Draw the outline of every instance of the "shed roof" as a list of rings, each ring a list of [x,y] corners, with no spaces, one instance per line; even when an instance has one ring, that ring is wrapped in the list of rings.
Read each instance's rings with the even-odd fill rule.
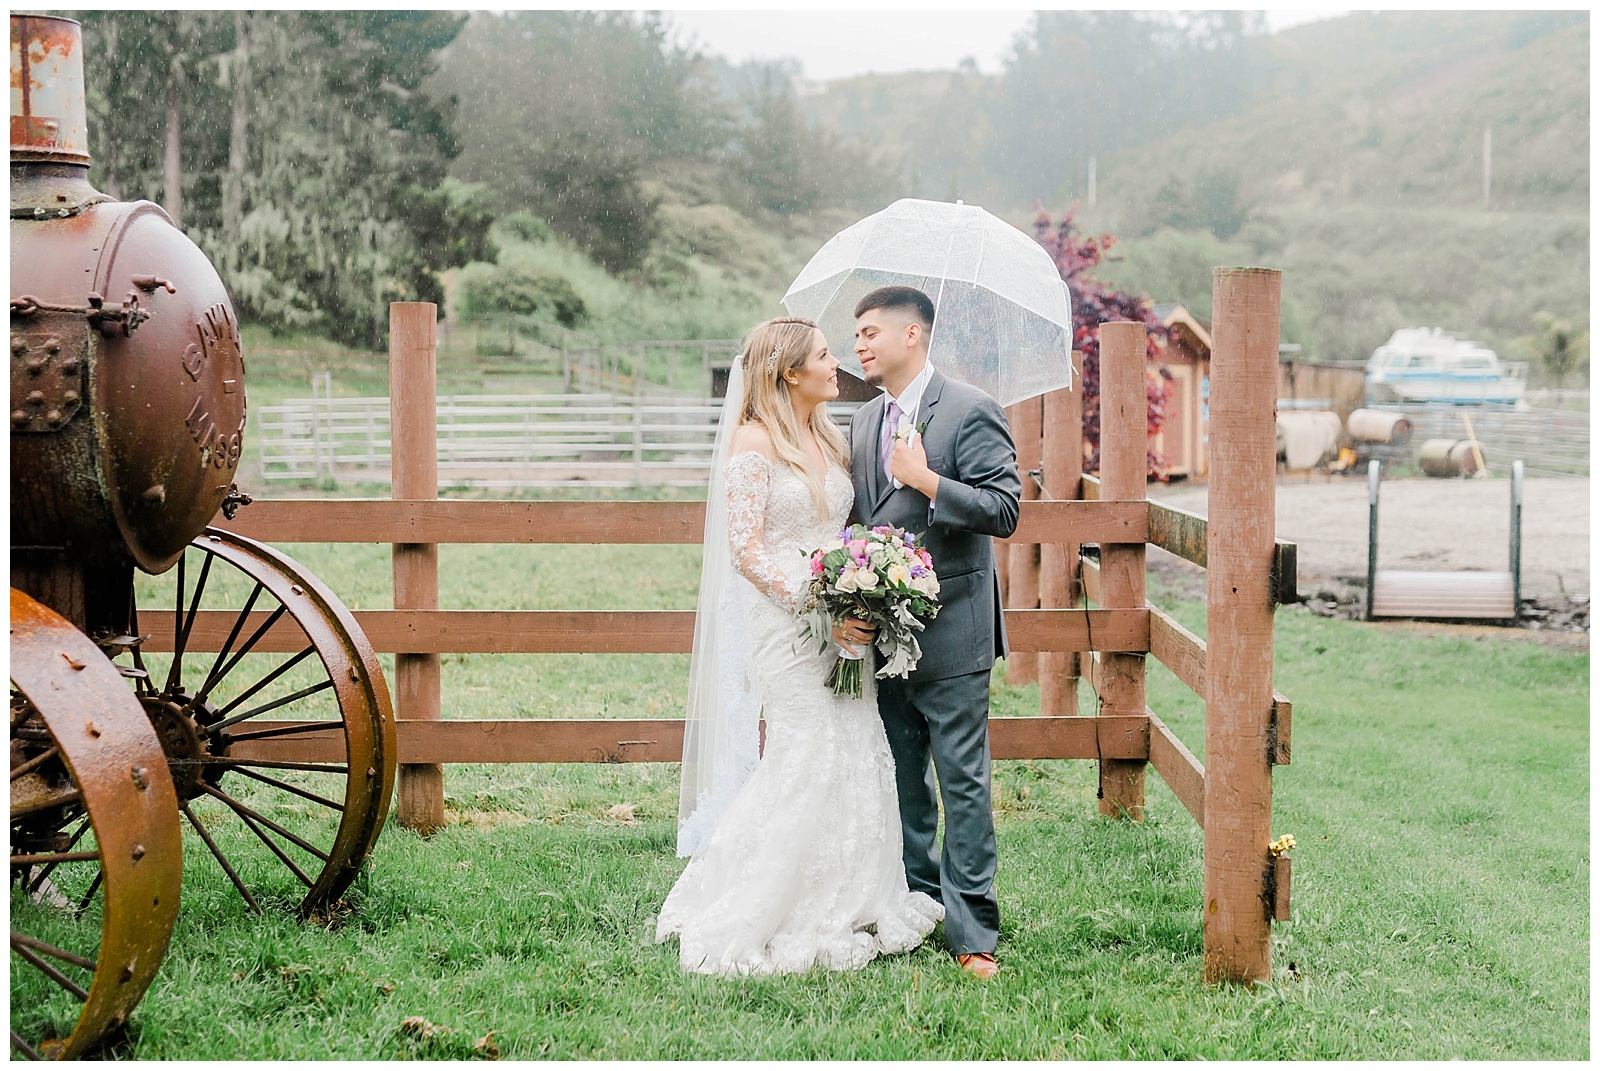
[[[1200,320],[1182,305],[1174,303],[1153,306],[1153,312],[1160,318],[1163,325],[1182,334],[1190,346],[1203,356],[1209,358],[1212,348],[1212,342],[1209,330],[1210,325]]]

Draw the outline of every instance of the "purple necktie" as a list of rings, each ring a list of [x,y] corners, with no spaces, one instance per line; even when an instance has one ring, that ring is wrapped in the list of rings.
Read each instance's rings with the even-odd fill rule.
[[[881,466],[886,478],[892,481],[892,473],[890,464],[894,439],[902,413],[895,400],[891,398],[882,424],[880,448],[880,456]]]

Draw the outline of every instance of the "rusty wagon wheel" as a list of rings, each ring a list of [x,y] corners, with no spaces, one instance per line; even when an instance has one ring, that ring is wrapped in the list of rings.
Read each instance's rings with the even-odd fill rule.
[[[171,656],[143,652],[136,637],[121,637],[134,665],[125,670],[165,749],[181,812],[247,904],[258,912],[263,891],[298,903],[301,915],[329,906],[350,886],[382,828],[396,776],[396,745],[391,700],[377,657],[351,614],[328,588],[290,558],[262,544],[224,531],[209,529],[194,541],[169,575],[177,579],[171,606],[143,616],[145,632],[162,617],[171,623]]]
[[[64,618],[20,591],[11,589],[10,826],[12,901],[11,1044],[27,1058],[78,1059],[125,1021],[154,978],[169,943],[178,908],[182,866],[182,842],[176,795],[157,736],[117,671],[97,645]]]

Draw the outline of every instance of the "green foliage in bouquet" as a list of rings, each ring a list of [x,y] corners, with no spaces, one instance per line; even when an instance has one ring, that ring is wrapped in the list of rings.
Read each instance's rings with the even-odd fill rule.
[[[842,529],[838,538],[811,553],[811,571],[803,612],[803,633],[826,650],[834,622],[850,617],[876,627],[874,645],[885,660],[876,677],[906,677],[916,666],[922,654],[915,634],[939,614],[939,585],[930,554],[920,545],[920,537],[891,526],[868,527],[857,524]],[[835,693],[862,696],[861,660],[841,654],[827,680]]]

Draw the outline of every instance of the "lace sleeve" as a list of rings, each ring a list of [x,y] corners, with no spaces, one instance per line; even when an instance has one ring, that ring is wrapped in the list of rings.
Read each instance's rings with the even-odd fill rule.
[[[729,548],[732,566],[763,595],[791,613],[798,607],[798,592],[792,589],[783,572],[766,552],[763,545],[766,507],[772,476],[772,463],[759,453],[747,451],[730,458],[727,464],[728,530]]]

